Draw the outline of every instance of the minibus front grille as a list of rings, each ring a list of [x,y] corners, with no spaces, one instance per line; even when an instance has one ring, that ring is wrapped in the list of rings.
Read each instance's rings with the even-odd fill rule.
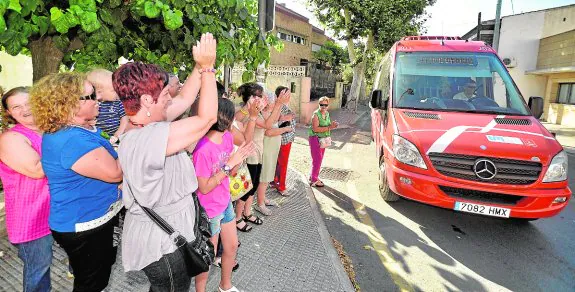
[[[538,179],[542,171],[542,167],[541,163],[537,162],[488,157],[473,156],[467,155],[439,153],[429,153],[429,157],[435,169],[440,173],[446,176],[465,180],[496,184],[521,185],[527,185],[535,183]],[[487,179],[476,172],[476,162],[486,160],[495,166],[496,171],[493,177]]]

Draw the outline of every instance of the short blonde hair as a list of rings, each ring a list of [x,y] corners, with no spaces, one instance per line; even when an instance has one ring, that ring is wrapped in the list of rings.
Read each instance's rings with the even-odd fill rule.
[[[320,98],[319,100],[320,104],[322,101],[327,101],[329,104],[330,100],[329,97],[325,96],[324,96]]]
[[[30,102],[35,121],[39,129],[47,133],[53,133],[68,125],[79,106],[80,98],[84,93],[84,83],[87,79],[85,74],[74,72],[65,72],[49,75],[44,77],[33,86],[30,92]]]
[[[94,69],[87,73],[87,77],[88,81],[96,87],[99,88],[97,87],[108,85],[112,88],[112,80],[113,72],[110,71],[105,69]]]

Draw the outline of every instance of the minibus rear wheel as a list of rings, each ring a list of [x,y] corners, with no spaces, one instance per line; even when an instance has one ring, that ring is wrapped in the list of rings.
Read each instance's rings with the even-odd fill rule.
[[[399,200],[399,196],[393,192],[390,188],[388,183],[384,157],[383,154],[380,158],[380,162],[379,169],[380,167],[379,176],[379,181],[380,179],[379,186],[380,194],[383,199],[388,202],[393,202]]]

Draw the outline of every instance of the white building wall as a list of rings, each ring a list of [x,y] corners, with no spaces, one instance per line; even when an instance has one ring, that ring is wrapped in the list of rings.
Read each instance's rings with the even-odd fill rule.
[[[526,101],[532,96],[537,96],[544,97],[547,80],[547,77],[543,76],[526,75],[525,72],[531,70],[535,70],[537,62],[539,46],[539,42],[542,37],[545,20],[545,12],[541,11],[505,17],[502,20],[498,53],[501,58],[515,58],[517,66],[509,69],[510,74],[514,80]]]
[[[16,56],[12,56],[4,52],[0,52],[0,66],[2,66],[2,70],[0,73],[0,84],[4,89],[6,91],[14,87],[21,86],[31,86],[33,78],[32,73],[33,71],[31,58],[27,56],[21,54]]]

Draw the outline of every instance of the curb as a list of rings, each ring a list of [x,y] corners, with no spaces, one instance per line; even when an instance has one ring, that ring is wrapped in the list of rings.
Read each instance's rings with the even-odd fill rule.
[[[304,174],[289,166],[290,170],[298,174],[304,183],[306,191],[306,195],[311,206],[314,218],[317,223],[319,234],[328,255],[334,267],[336,274],[334,278],[339,280],[344,291],[354,292],[355,290],[352,285],[336,250],[331,241],[331,237],[328,231],[322,216],[314,194],[312,188],[306,184],[307,180]]]

